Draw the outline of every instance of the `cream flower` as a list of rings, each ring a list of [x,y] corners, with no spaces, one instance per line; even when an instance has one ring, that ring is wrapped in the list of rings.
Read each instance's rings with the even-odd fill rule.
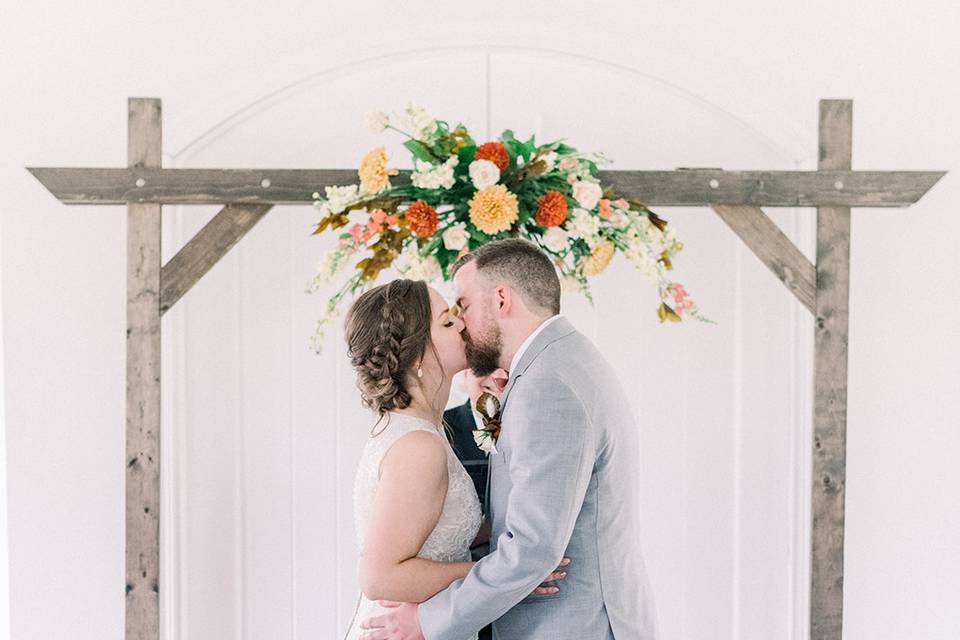
[[[455,184],[454,169],[458,164],[459,160],[457,156],[450,156],[442,165],[436,165],[420,160],[416,160],[415,165],[415,170],[411,175],[411,182],[415,187],[427,189],[436,189],[440,188],[447,189],[451,188]]]
[[[572,196],[584,209],[591,210],[597,206],[602,195],[602,190],[599,184],[582,180],[573,184],[573,191]]]
[[[550,227],[543,235],[542,240],[543,246],[556,253],[563,253],[569,246],[569,233],[560,227]]]
[[[442,239],[445,249],[458,251],[466,248],[470,236],[466,228],[466,223],[461,222],[453,225],[446,229],[442,235]]]
[[[436,127],[436,123],[433,117],[428,113],[424,107],[410,103],[403,112],[400,117],[401,126],[416,140],[425,141],[432,141]]]
[[[496,164],[489,160],[482,159],[471,162],[469,169],[469,175],[474,186],[478,191],[497,183],[500,178],[500,171]]]
[[[334,214],[341,213],[351,204],[358,199],[358,194],[359,188],[357,184],[343,186],[329,186],[325,187],[326,198],[329,212]]]
[[[598,217],[594,216],[587,210],[580,208],[574,208],[571,217],[565,225],[568,231],[573,235],[578,236],[585,240],[591,248],[597,243],[600,226],[600,222]]]
[[[389,118],[387,114],[381,111],[371,111],[366,114],[366,122],[369,129],[375,133],[379,133],[385,130],[389,124]]]
[[[405,278],[412,280],[421,280],[429,282],[437,279],[442,276],[442,271],[439,263],[433,255],[424,257],[420,256],[418,250],[415,246],[411,249],[400,255],[397,266],[397,271]]]

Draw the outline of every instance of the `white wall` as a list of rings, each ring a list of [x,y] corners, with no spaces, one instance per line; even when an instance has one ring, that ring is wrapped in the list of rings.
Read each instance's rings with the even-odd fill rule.
[[[443,91],[412,91],[437,110],[498,130],[507,125],[563,135],[575,128],[584,145],[606,150],[624,167],[815,165],[817,99],[854,98],[854,167],[860,169],[947,169],[954,170],[911,210],[856,210],[853,222],[845,601],[846,638],[953,638],[960,635],[960,525],[957,416],[960,338],[950,322],[958,310],[954,237],[960,226],[948,205],[960,196],[955,128],[960,89],[949,80],[960,57],[954,34],[959,10],[952,4],[772,4],[753,0],[738,6],[634,3],[558,7],[554,2],[439,9],[427,3],[272,4],[240,8],[227,2],[176,5],[36,3],[5,12],[0,24],[0,156],[3,197],[2,294],[10,532],[11,629],[13,638],[121,637],[123,624],[124,209],[61,206],[23,170],[23,166],[123,166],[127,96],[163,98],[165,162],[171,166],[350,166],[373,139],[358,126],[365,108],[392,106],[425,65],[446,68],[463,59],[492,60],[493,84],[472,64]],[[164,592],[171,601],[164,629],[174,638],[330,635],[350,612],[349,467],[357,416],[343,404],[351,385],[340,364],[303,355],[299,336],[309,330],[310,305],[272,284],[299,282],[320,251],[300,238],[312,212],[292,208],[274,211],[164,320],[165,465],[173,464],[164,507],[183,516],[165,532],[165,572],[181,568]],[[679,266],[704,305],[724,315],[719,333],[644,326],[634,360],[654,350],[683,354],[666,364],[659,389],[683,407],[680,442],[664,421],[648,420],[644,508],[652,524],[644,537],[669,638],[758,637],[802,632],[803,593],[793,588],[805,569],[791,564],[805,537],[788,526],[804,513],[796,478],[809,416],[808,381],[789,378],[804,368],[806,318],[709,211],[675,210],[666,215],[691,240]],[[165,218],[166,255],[213,211],[171,211]],[[597,115],[569,110],[584,103],[571,92],[605,77],[621,79],[613,98],[597,100]],[[571,311],[626,375],[648,376],[590,325],[593,315],[573,301]],[[622,319],[617,287],[630,277],[614,271],[597,292],[600,310]],[[803,244],[811,214],[776,212],[778,221]],[[318,422],[326,398],[341,409],[333,432]],[[710,503],[702,486],[716,470],[720,497]],[[639,412],[656,419],[665,409],[651,400]],[[310,397],[310,391],[333,381],[331,395]],[[387,82],[381,96],[367,89],[372,80]],[[581,62],[531,49],[579,54]],[[777,455],[763,456],[772,433]]]

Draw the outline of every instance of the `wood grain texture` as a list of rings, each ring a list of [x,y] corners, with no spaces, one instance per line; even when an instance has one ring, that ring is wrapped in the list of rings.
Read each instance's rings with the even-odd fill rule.
[[[766,266],[773,272],[811,313],[815,312],[816,284],[816,275],[815,268],[799,249],[759,207],[731,205],[713,205],[713,209],[731,228]]]
[[[128,205],[126,373],[126,480],[125,555],[126,590],[125,605],[125,640],[159,640],[160,430],[160,342],[161,205],[132,203]],[[128,162],[131,167],[159,167],[161,160],[161,105],[158,99],[130,98],[128,106]]]
[[[228,205],[215,215],[162,269],[161,281],[160,313],[165,313],[229,251],[273,206],[266,204],[246,204],[242,205]]]
[[[639,200],[650,206],[703,206],[715,204],[737,204],[759,206],[814,206],[833,205],[871,207],[904,206],[915,203],[943,176],[944,172],[897,171],[879,172],[855,172],[847,170],[803,171],[733,171],[685,169],[673,171],[600,171],[598,177],[625,197]],[[260,169],[172,169],[28,168],[30,172],[61,201],[67,204],[122,204],[130,202],[160,202],[166,204],[223,204],[230,203],[307,204],[313,201],[312,194],[327,186],[357,183],[357,172],[352,170]],[[409,171],[404,171],[392,181],[397,185],[409,182]]]
[[[817,208],[817,293],[815,309],[814,418],[811,561],[810,637],[819,640],[841,640],[843,609],[847,387],[850,242],[850,207],[829,206]],[[819,127],[819,168],[827,170],[847,169],[851,167],[852,102],[848,100],[822,100],[820,104]]]

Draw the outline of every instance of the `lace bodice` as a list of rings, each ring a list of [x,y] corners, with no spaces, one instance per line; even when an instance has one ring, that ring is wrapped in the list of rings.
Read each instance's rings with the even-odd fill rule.
[[[362,452],[355,478],[353,495],[354,517],[358,546],[362,550],[377,488],[381,461],[390,447],[404,435],[413,431],[428,431],[442,439],[447,451],[448,486],[440,517],[435,527],[422,546],[417,556],[426,559],[448,562],[471,560],[470,546],[480,528],[482,516],[479,501],[473,482],[445,437],[436,426],[425,420],[404,414],[390,412],[388,426],[378,425],[376,435],[369,438]],[[387,610],[361,596],[357,613],[347,639],[358,638],[360,621],[373,615],[379,615]]]

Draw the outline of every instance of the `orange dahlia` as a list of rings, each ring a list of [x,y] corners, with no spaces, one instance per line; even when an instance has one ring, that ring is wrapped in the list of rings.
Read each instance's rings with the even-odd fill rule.
[[[469,202],[469,212],[470,220],[476,228],[482,232],[492,235],[509,229],[518,218],[518,200],[516,195],[511,192],[502,184],[496,184],[476,192]]]
[[[422,237],[430,236],[437,230],[438,224],[438,215],[436,210],[424,200],[420,199],[411,204],[407,209],[405,213],[406,219],[410,229],[415,234]]]
[[[509,166],[509,155],[505,146],[499,142],[490,142],[480,145],[476,150],[474,160],[487,160],[493,162],[503,173]]]
[[[566,220],[568,211],[568,204],[565,196],[560,191],[547,191],[538,201],[538,206],[535,217],[537,224],[543,227],[548,227],[559,226]]]

